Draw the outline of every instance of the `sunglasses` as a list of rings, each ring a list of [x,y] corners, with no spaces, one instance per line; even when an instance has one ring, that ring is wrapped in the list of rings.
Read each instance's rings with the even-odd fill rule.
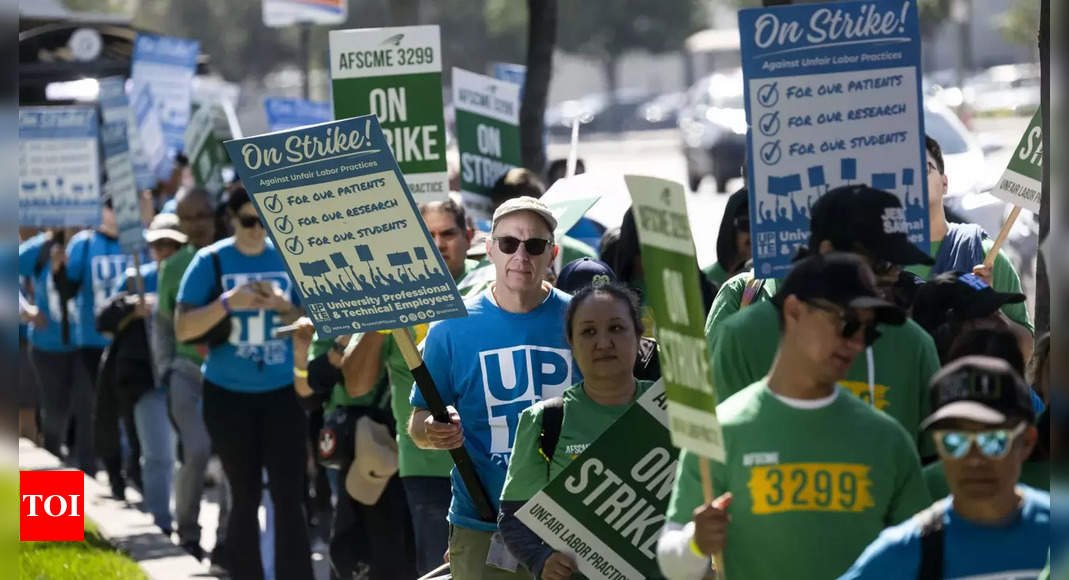
[[[845,339],[849,339],[856,335],[857,331],[864,328],[864,334],[863,339],[866,347],[872,346],[881,335],[880,331],[876,327],[876,323],[868,324],[863,323],[854,311],[850,310],[844,312],[837,307],[813,301],[806,303],[815,308],[830,313],[838,317],[840,322],[840,336]]]
[[[961,459],[965,457],[974,443],[983,456],[989,459],[1002,459],[1008,454],[1015,439],[1027,429],[1027,422],[1021,422],[1017,427],[1011,430],[1007,429],[998,429],[985,431],[933,430],[933,436],[939,455],[954,459]]]
[[[531,238],[523,240],[510,236],[504,236],[500,237],[495,237],[494,240],[498,245],[499,249],[506,254],[512,254],[516,252],[522,242],[525,249],[526,253],[532,256],[542,255],[551,244],[553,243],[549,240],[538,238]]]
[[[251,228],[258,225],[262,225],[258,216],[254,215],[250,215],[238,214],[238,220],[241,227],[246,228]]]

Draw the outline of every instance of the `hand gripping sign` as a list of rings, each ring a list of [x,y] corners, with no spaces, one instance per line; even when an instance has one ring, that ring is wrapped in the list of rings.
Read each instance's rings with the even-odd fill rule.
[[[225,142],[227,152],[298,289],[304,307],[321,337],[328,338],[359,332],[402,328],[443,319],[468,315],[448,268],[431,239],[375,115],[357,117]],[[446,409],[408,331],[393,334],[436,421],[449,422]],[[482,518],[497,521],[464,447],[450,452]]]

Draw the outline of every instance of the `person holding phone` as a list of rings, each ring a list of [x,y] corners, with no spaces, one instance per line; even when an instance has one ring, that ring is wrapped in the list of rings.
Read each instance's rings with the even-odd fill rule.
[[[229,572],[236,578],[262,579],[265,575],[261,565],[257,512],[260,504],[264,469],[275,512],[276,530],[275,571],[279,578],[313,578],[304,502],[306,451],[305,444],[306,420],[293,385],[294,360],[291,340],[274,337],[274,328],[295,321],[301,314],[297,294],[278,251],[269,240],[246,190],[238,188],[230,194],[226,207],[236,234],[198,251],[182,279],[177,297],[176,338],[184,342],[195,341],[229,319],[229,339],[212,345],[204,364],[204,419],[213,444],[220,457],[232,491],[232,505],[227,534]]]

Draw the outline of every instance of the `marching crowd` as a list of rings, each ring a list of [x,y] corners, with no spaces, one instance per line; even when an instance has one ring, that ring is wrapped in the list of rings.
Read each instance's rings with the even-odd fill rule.
[[[23,434],[91,476],[103,469],[116,499],[135,486],[158,527],[199,560],[209,556],[216,571],[240,579],[310,579],[317,520],[329,520],[329,560],[334,578],[417,578],[447,565],[453,578],[571,578],[579,573],[574,555],[555,550],[517,519],[517,510],[589,447],[661,374],[634,214],[609,231],[588,219],[556,238],[557,219],[542,201],[542,178],[524,169],[510,170],[494,186],[491,221],[481,225],[467,214],[459,196],[418,206],[427,230],[465,298],[468,316],[403,329],[321,340],[300,307],[300,299],[245,190],[236,181],[217,192],[195,187],[181,158],[172,179],[143,197],[146,256],[122,254],[114,214],[106,198],[100,227],[85,231],[25,231],[18,255],[24,337],[20,381]],[[811,233],[785,279],[759,279],[752,272],[747,191],[731,194],[718,227],[715,263],[700,273],[707,345],[727,458],[710,466],[717,497],[704,497],[699,457],[683,450],[655,555],[668,578],[726,577],[751,579],[1038,577],[1049,561],[1049,336],[1035,336],[1016,270],[1004,254],[983,266],[993,242],[979,226],[949,221],[942,204],[948,181],[939,144],[928,138],[927,157],[931,249],[923,253],[901,231],[902,205],[896,196],[864,185],[835,187],[811,206]],[[436,420],[395,334],[409,332],[448,411],[448,422]],[[202,546],[198,512],[208,484],[221,488],[217,542]],[[464,447],[491,505],[491,518],[458,473],[448,450]],[[260,507],[266,508],[273,542],[261,542]],[[205,480],[212,455],[222,464],[223,476]],[[563,163],[554,163],[546,180],[559,178]]]

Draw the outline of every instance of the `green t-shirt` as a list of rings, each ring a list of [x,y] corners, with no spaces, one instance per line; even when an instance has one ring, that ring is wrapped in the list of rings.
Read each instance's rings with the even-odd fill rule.
[[[1022,466],[1019,482],[1034,488],[1050,492],[1050,478],[1051,474],[1049,462],[1025,462]],[[923,468],[923,476],[931,496],[936,499],[944,497],[950,494],[950,490],[947,481],[942,461],[937,461]]]
[[[173,318],[175,311],[179,287],[183,274],[191,262],[197,250],[190,244],[185,244],[176,253],[161,262],[158,267],[157,298],[159,311],[161,315]],[[203,358],[194,346],[176,341],[175,348],[175,355],[191,360],[199,365],[203,363]]]
[[[902,521],[931,504],[915,448],[906,432],[888,417],[841,391],[831,403],[816,409],[798,409],[777,398],[761,380],[717,406],[717,415],[723,427],[727,464],[713,462],[714,495],[733,493],[724,558],[727,578],[750,580],[827,580],[842,575],[883,528]],[[697,456],[683,450],[667,515],[667,520],[684,525],[692,520],[693,510],[704,502]]]
[[[652,381],[637,381],[634,399],[627,404],[610,406],[597,403],[586,394],[582,383],[570,387],[562,393],[564,411],[559,440],[554,450],[552,462],[548,464],[540,449],[543,408],[542,404],[534,405],[522,412],[516,432],[515,441],[501,497],[502,501],[525,501],[531,498],[557,476],[580,454],[596,440],[652,385]]]
[[[719,287],[723,285],[728,280],[730,275],[718,261],[703,269],[702,271],[706,278],[715,284]]]
[[[992,287],[999,292],[1014,293],[1023,293],[1019,274],[1004,253],[1000,250],[996,256],[992,269]],[[1028,328],[1030,332],[1034,334],[1034,326],[1030,318],[1025,301],[1013,304],[1006,304],[1000,309],[1008,318]],[[931,266],[915,265],[905,269],[924,279],[928,279],[931,274]],[[937,256],[944,241],[940,240],[931,243],[930,256]],[[984,238],[981,243],[986,256],[994,244],[994,239]]]
[[[741,309],[741,304],[747,284],[754,278],[751,270],[736,275],[730,278],[721,285],[710,309],[705,326],[705,334],[708,351],[711,357],[714,350],[714,343],[721,322]],[[752,300],[750,304],[770,300],[778,290],[779,279],[765,279],[758,292]]]
[[[929,414],[928,383],[940,366],[933,339],[915,321],[907,320],[902,326],[880,325],[881,336],[872,348],[875,371],[871,394],[869,386],[867,353],[860,354],[839,384],[869,404],[875,394],[875,407],[896,418],[927,456],[932,448],[930,438],[920,437],[919,423]],[[777,310],[770,301],[764,300],[750,306],[720,323],[712,359],[713,381],[719,401],[724,401],[732,395],[764,377],[770,369],[777,350],[780,330]]]
[[[392,398],[391,407],[397,426],[397,439],[399,454],[399,476],[404,477],[416,476],[429,477],[449,477],[454,463],[448,451],[440,450],[427,450],[417,447],[408,433],[407,427],[413,408],[409,402],[411,391],[414,386],[414,378],[403,357],[394,337],[389,335],[383,345],[381,359],[388,374]],[[465,260],[463,272],[457,277],[457,281],[461,280],[479,264],[473,260]],[[485,287],[479,286],[470,289],[465,295],[469,295],[472,290],[480,291]]]

